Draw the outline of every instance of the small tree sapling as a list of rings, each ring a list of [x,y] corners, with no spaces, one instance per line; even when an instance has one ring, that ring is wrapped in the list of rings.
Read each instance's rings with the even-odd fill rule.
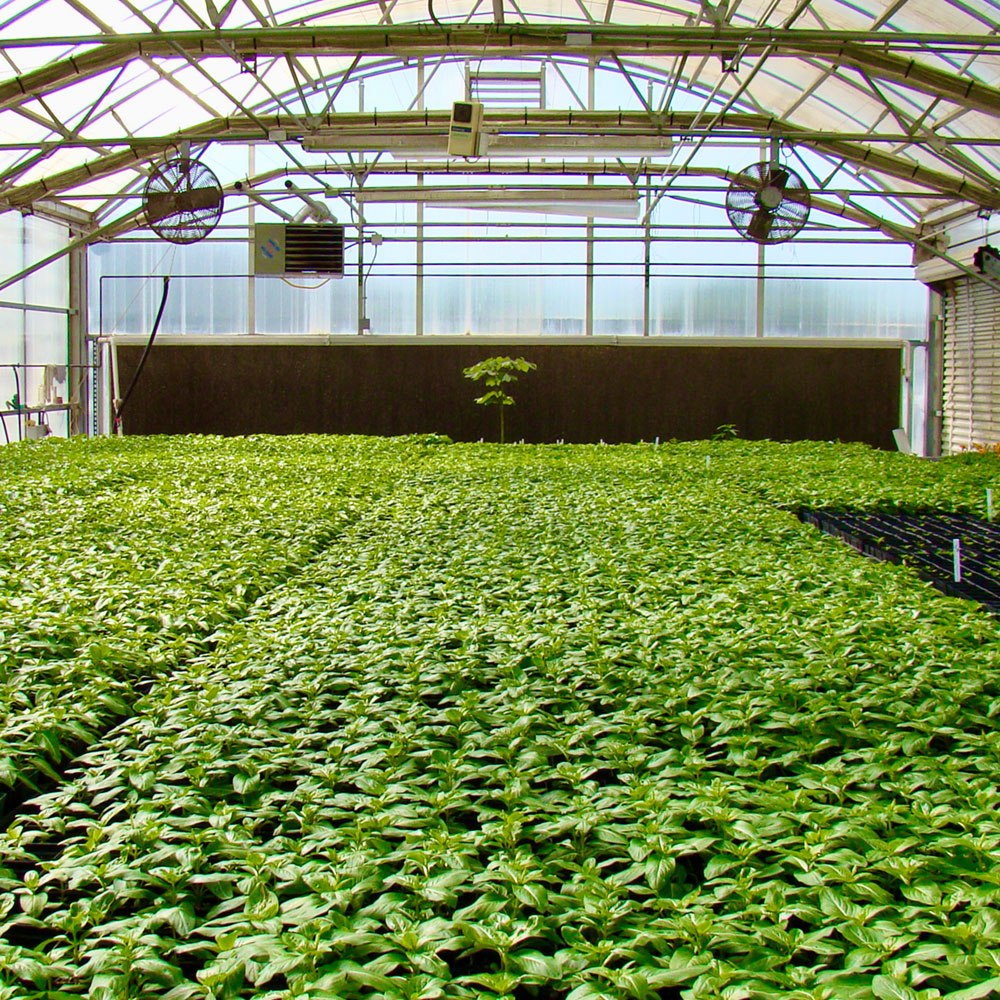
[[[504,407],[514,405],[514,400],[502,387],[517,380],[517,373],[536,369],[537,365],[521,357],[496,356],[491,357],[463,370],[464,376],[475,381],[484,381],[488,391],[474,401],[481,405],[497,405],[499,409],[499,439],[501,444],[505,442]]]

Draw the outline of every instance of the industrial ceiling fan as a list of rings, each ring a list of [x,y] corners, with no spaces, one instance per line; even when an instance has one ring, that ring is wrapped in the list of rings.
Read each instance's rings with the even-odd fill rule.
[[[160,238],[176,244],[190,244],[205,238],[216,226],[221,216],[223,207],[223,190],[215,174],[199,160],[185,155],[167,160],[153,169],[144,187],[143,206],[148,225]]]
[[[775,244],[791,239],[801,231],[807,221],[810,209],[809,192],[801,177],[789,167],[775,163],[762,162],[748,166],[733,178],[726,195],[725,206],[730,222],[744,238],[763,244]]]

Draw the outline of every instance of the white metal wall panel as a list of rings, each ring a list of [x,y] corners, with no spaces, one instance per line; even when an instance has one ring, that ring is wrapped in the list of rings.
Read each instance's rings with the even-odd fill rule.
[[[951,281],[944,299],[945,307],[942,451],[946,454],[955,453],[976,443],[1000,443],[1000,292],[985,283],[972,278],[960,278]]]

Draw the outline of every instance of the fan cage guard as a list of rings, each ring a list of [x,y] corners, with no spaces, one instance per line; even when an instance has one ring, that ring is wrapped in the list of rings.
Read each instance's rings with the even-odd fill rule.
[[[211,233],[221,218],[223,206],[223,193],[221,185],[214,173],[199,160],[188,158],[173,158],[155,167],[144,186],[143,202],[148,226],[162,239],[178,244],[190,244],[203,239]]]
[[[744,238],[758,243],[775,244],[790,240],[802,230],[808,218],[811,204],[808,189],[800,176],[788,166],[762,162],[748,166],[732,179],[725,200],[726,211],[732,225]],[[787,175],[780,203],[772,210],[763,209],[757,200],[772,172],[781,171]],[[754,235],[754,219],[762,220],[762,212],[771,218],[765,235]]]

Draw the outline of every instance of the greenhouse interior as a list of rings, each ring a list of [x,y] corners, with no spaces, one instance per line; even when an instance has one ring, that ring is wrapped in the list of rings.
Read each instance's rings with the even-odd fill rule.
[[[989,1000],[1000,996],[1000,2],[975,0],[0,0],[0,566],[0,1000]]]

